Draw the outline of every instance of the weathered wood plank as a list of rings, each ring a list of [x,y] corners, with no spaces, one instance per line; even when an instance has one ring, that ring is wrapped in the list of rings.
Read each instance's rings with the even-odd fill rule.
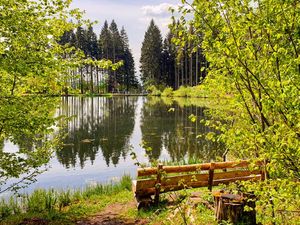
[[[200,178],[203,179],[205,176],[206,180],[198,181],[191,180],[187,180],[187,182],[183,183],[184,182],[178,183],[176,185],[176,178],[175,176],[173,180],[171,179],[166,182],[162,182],[160,189],[160,193],[165,193],[165,192],[181,190],[185,188],[193,188],[204,187],[208,187],[209,182],[208,181],[208,174],[198,174],[201,175],[206,175]],[[244,181],[248,180],[257,181],[261,180],[261,175],[259,174],[257,175],[252,175],[241,177],[237,177],[221,179],[213,180],[212,186],[216,186],[220,184],[227,184],[238,181]],[[137,196],[146,196],[153,195],[156,193],[155,184],[155,179],[154,181],[154,185],[150,187],[149,182],[147,187],[143,186],[143,188],[140,188],[137,186],[136,192],[135,192]]]
[[[162,170],[166,173],[173,173],[192,172],[204,170],[209,170],[211,166],[211,163],[206,163],[202,164],[185,165],[181,166],[164,166]],[[220,169],[241,168],[243,168],[249,166],[249,162],[245,160],[238,162],[218,162],[214,163],[214,168],[215,170]],[[138,169],[138,177],[145,176],[156,175],[157,173],[157,168],[153,167],[145,167],[147,168],[142,168]],[[258,162],[257,165],[261,165],[261,162]]]
[[[163,187],[166,186],[170,186],[182,184],[188,185],[188,184],[199,181],[208,181],[209,177],[209,174],[189,174],[185,175],[182,175],[166,177],[162,177],[161,180],[161,184]],[[246,177],[252,175],[260,175],[260,170],[250,171],[244,170],[246,171],[231,171],[215,173],[214,176],[214,180],[216,180],[225,179]],[[135,185],[135,190],[138,191],[153,187],[154,187],[157,181],[156,179],[141,179],[136,181]]]

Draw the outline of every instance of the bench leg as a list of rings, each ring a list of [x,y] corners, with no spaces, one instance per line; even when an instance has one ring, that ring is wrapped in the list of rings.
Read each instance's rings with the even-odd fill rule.
[[[153,198],[152,200],[151,196],[144,196],[142,197],[136,196],[137,206],[138,210],[142,209],[146,209],[153,205]]]

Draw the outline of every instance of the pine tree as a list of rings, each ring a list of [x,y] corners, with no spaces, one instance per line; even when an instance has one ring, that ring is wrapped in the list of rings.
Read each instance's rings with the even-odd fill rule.
[[[86,55],[86,39],[85,30],[81,27],[79,26],[77,29],[75,36],[76,37],[75,46],[76,48],[81,49]],[[83,86],[84,79],[84,74],[82,66],[80,69],[79,67],[80,75],[80,84],[81,94],[85,93],[84,92],[84,84]]]
[[[102,59],[106,59],[110,60],[112,59],[111,55],[112,51],[112,40],[111,35],[112,37],[110,30],[109,30],[107,21],[105,20],[103,27],[102,27],[98,42],[99,52],[99,57]],[[100,80],[98,83],[99,85],[99,82],[103,84],[103,83],[107,81],[104,80],[104,75],[106,75],[110,76],[110,71],[108,70],[104,70],[106,71],[102,71],[102,75]],[[103,89],[104,92],[107,92],[107,85],[104,91]]]
[[[140,61],[141,65],[140,67],[141,77],[142,80],[144,85],[154,84],[158,84],[160,82],[161,76],[161,68],[162,46],[162,38],[161,33],[159,29],[155,24],[153,20],[151,20],[150,24],[145,34],[144,40],[142,44]]]
[[[93,30],[93,28],[91,25],[86,32],[86,47],[87,57],[92,59],[94,60],[98,58],[99,52],[97,41],[97,37]],[[90,82],[90,86],[91,90],[90,90],[93,94],[94,90],[94,72],[95,68],[91,65],[87,65],[87,69],[89,66]]]
[[[171,40],[173,36],[171,32],[169,32],[166,37],[163,44],[162,59],[162,73],[161,82],[162,82],[166,85],[175,88],[175,82],[175,47]]]
[[[97,42],[97,35],[94,33],[93,28],[94,27],[90,26],[87,31],[86,34],[87,44],[86,48],[87,52],[87,56],[93,59],[96,59],[98,57],[99,53],[99,48]]]
[[[135,75],[135,66],[133,57],[130,49],[129,48],[129,42],[127,34],[123,26],[122,29],[120,33],[123,49],[123,52],[122,59],[124,63],[123,67],[121,69],[123,73],[123,84],[126,88],[127,93],[128,91],[131,86],[137,88],[138,82]]]
[[[112,43],[112,62],[115,63],[121,60],[122,54],[123,54],[123,50],[121,38],[117,25],[113,19],[109,27],[109,29],[111,33]],[[119,73],[116,73],[119,71],[113,71],[112,76],[110,76],[110,83],[109,81],[110,87],[110,91],[114,91],[118,89],[116,85],[122,81],[122,78]]]
[[[105,21],[103,27],[102,27],[98,43],[99,47],[100,50],[101,48],[100,57],[102,58],[109,59],[113,58],[111,56],[112,48],[111,50],[112,44],[112,36],[110,30],[108,29],[108,25],[107,21]]]

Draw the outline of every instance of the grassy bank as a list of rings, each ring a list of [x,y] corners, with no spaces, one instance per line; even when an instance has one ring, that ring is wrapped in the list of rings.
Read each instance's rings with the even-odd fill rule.
[[[129,176],[124,176],[118,184],[108,184],[104,185],[100,184],[92,187],[87,187],[82,190],[75,190],[57,191],[52,189],[48,190],[39,189],[34,191],[32,194],[18,197],[12,197],[7,201],[2,200],[0,203],[0,225],[20,224],[23,221],[32,218],[41,218],[49,222],[49,224],[74,224],[74,222],[100,211],[108,205],[117,202],[124,203],[133,199],[131,188],[131,180]]]
[[[114,214],[114,219],[124,222],[118,224],[162,224],[166,225],[193,224],[208,224],[212,225],[217,224],[214,217],[213,205],[214,205],[212,194],[206,188],[190,189],[162,194],[161,197],[160,205],[143,210],[138,211],[131,188],[131,180],[129,176],[124,176],[119,183],[114,184],[98,185],[75,191],[37,190],[31,194],[19,197],[13,197],[8,201],[4,201],[0,202],[0,225],[13,225],[17,224],[28,225],[42,224],[49,225],[69,225],[78,223],[78,221],[88,221],[98,219],[103,214]],[[268,180],[270,181],[252,184],[256,186],[251,191],[251,185],[246,189],[257,196],[256,212],[257,222],[261,222],[261,224],[299,224],[299,186],[295,183],[291,184],[287,183],[283,186],[277,186],[274,190],[274,184],[279,182]],[[284,193],[290,193],[288,189],[295,190],[294,195],[289,195],[285,194],[285,200],[281,198]],[[227,190],[233,187],[233,193],[242,187],[240,186],[230,185]],[[266,189],[274,193],[270,197]],[[215,187],[215,190],[219,190],[225,187]],[[247,182],[246,184],[241,186],[247,187]],[[226,222],[222,224],[230,224]]]
[[[213,212],[203,205],[193,206],[189,203],[190,199],[186,198],[188,192],[179,192],[171,194],[162,195],[161,205],[144,210],[138,211],[136,205],[133,194],[131,190],[131,178],[128,176],[124,176],[119,183],[103,185],[99,184],[93,187],[88,187],[82,190],[71,191],[71,190],[62,191],[52,190],[44,190],[40,189],[35,191],[31,194],[18,197],[12,197],[7,201],[2,200],[0,203],[0,225],[28,224],[36,224],[63,225],[74,224],[79,221],[84,221],[100,213],[104,210],[109,207],[118,214],[117,217],[125,221],[137,221],[142,220],[144,224],[176,224],[183,224],[183,220],[184,216],[196,221],[206,221],[205,224],[215,224],[214,219]],[[117,204],[125,206],[120,212],[113,207]],[[208,195],[204,195],[209,198]]]

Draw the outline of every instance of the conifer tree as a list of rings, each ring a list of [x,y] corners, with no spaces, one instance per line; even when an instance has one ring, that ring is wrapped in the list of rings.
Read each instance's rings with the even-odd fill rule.
[[[166,37],[163,44],[162,59],[162,76],[161,81],[166,85],[175,88],[175,56],[176,52],[175,51],[175,47],[171,40],[173,35],[171,34],[173,33],[169,32]]]
[[[86,55],[86,38],[85,31],[80,25],[77,29],[75,36],[76,37],[75,46],[76,48],[81,49]],[[84,78],[83,67],[79,68],[80,72],[80,86],[81,94],[85,93],[84,92],[84,85],[83,87]]]
[[[96,60],[99,54],[99,51],[97,41],[97,37],[93,30],[93,28],[91,25],[86,32],[86,47],[87,57]],[[94,90],[94,70],[95,70],[94,66],[90,65],[89,71],[90,77],[90,85],[91,91],[93,94]]]
[[[161,76],[161,67],[162,45],[162,38],[161,33],[159,29],[155,24],[153,20],[151,20],[150,24],[145,34],[144,40],[142,44],[140,61],[141,65],[140,67],[141,77],[142,80],[144,85],[154,84],[158,84],[160,82]]]
[[[111,59],[111,52],[112,42],[111,33],[108,27],[108,24],[106,20],[105,21],[103,27],[102,27],[98,43],[99,45],[100,50],[101,48],[101,53],[100,57],[103,58],[107,59]]]
[[[100,54],[100,58],[103,59],[111,59],[112,46],[112,42],[111,33],[108,27],[108,22],[105,20],[104,24],[101,30],[99,38],[98,43]],[[106,71],[102,71],[102,79],[104,74],[109,76],[110,75],[110,71],[108,70],[104,70]],[[107,81],[102,80],[99,81],[103,84]],[[105,89],[104,92],[108,91],[109,90]]]
[[[138,82],[135,76],[135,69],[134,60],[130,49],[129,48],[129,42],[127,34],[123,26],[122,29],[120,33],[123,49],[123,52],[122,59],[124,62],[123,68],[118,69],[123,71],[123,84],[126,88],[127,93],[128,92],[130,86],[135,87],[137,87]]]
[[[109,29],[111,33],[112,43],[112,62],[115,63],[121,60],[122,51],[123,50],[121,38],[117,25],[113,19],[109,27]],[[118,71],[113,71],[112,75],[110,77],[109,81],[110,87],[110,91],[115,91],[117,88],[117,83],[122,80],[122,77],[118,76],[120,74],[116,72]]]

